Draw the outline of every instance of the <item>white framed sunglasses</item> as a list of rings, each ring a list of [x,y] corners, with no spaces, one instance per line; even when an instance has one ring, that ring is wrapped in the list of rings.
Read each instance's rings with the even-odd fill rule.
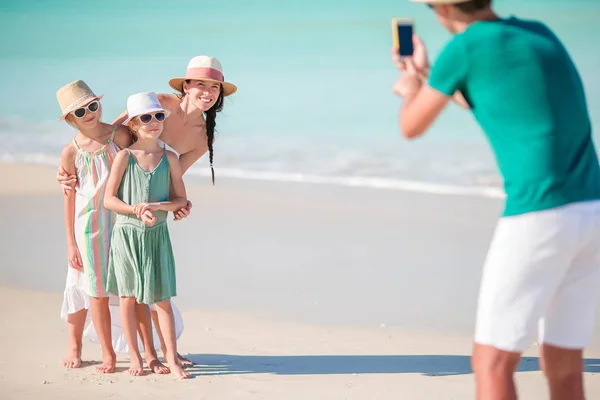
[[[151,122],[153,118],[157,121],[160,122],[164,121],[166,116],[164,112],[155,112],[157,113],[149,114],[145,114],[141,115],[138,117],[140,121],[144,124],[147,124]]]
[[[87,105],[87,106],[79,108],[71,112],[71,114],[75,116],[76,118],[80,119],[84,117],[88,111],[91,113],[95,113],[98,111],[99,107],[99,101],[95,100]]]

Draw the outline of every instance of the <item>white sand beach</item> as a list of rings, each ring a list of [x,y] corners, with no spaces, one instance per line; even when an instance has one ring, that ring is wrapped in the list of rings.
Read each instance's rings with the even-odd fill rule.
[[[475,386],[469,363],[473,322],[481,269],[502,201],[466,196],[444,196],[388,190],[222,179],[217,171],[215,188],[207,178],[186,178],[188,196],[195,206],[188,220],[170,224],[178,271],[178,296],[175,300],[183,314],[185,329],[178,343],[180,352],[195,362],[190,381],[151,374],[136,378],[127,375],[128,356],[119,354],[118,371],[106,376],[95,372],[94,363],[100,360],[100,347],[86,341],[83,348],[84,368],[66,371],[61,365],[66,346],[66,325],[59,319],[66,265],[61,189],[55,182],[55,168],[17,164],[0,164],[0,213],[3,226],[0,244],[0,294],[5,303],[1,310],[0,399],[141,399],[151,397],[178,399],[473,399]],[[539,369],[537,348],[533,342],[516,374],[520,399],[547,399],[544,377]],[[593,345],[586,351],[586,391],[589,399],[600,398],[600,331],[598,317]]]

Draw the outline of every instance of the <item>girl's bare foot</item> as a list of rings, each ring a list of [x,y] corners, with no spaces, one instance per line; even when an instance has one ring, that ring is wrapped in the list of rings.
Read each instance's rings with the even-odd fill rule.
[[[194,366],[194,363],[190,360],[184,357],[178,353],[176,353],[176,356],[178,361],[182,368],[186,368]],[[163,362],[167,362],[168,364],[168,358],[165,352],[162,353],[165,354],[163,358]]]
[[[103,364],[96,368],[96,371],[100,373],[114,373],[116,366],[116,355],[113,351],[112,354],[108,354],[108,355],[103,357]]]
[[[146,357],[146,362],[148,366],[151,371],[157,374],[166,374],[170,373],[170,369],[163,364],[154,356],[151,355]]]
[[[178,353],[176,353],[177,357],[178,360],[182,368],[186,368],[194,366],[194,363],[190,360],[184,357]]]
[[[143,374],[143,368],[141,356],[132,356],[130,362],[129,374],[133,376],[142,376]]]
[[[174,376],[178,379],[182,380],[183,379],[187,379],[191,377],[191,374],[185,371],[182,366],[178,363],[176,363],[173,365],[170,364],[171,371]]]
[[[79,347],[74,347],[68,351],[67,355],[63,361],[63,366],[67,368],[80,368],[82,364],[81,355],[81,348]]]

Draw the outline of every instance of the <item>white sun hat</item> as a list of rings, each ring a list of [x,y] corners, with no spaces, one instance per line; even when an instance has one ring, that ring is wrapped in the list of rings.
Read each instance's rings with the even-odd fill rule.
[[[166,117],[170,116],[170,111],[163,108],[154,92],[144,92],[130,95],[127,100],[127,108],[128,118],[122,123],[126,125],[135,117],[145,114],[149,114],[157,112],[164,112]]]

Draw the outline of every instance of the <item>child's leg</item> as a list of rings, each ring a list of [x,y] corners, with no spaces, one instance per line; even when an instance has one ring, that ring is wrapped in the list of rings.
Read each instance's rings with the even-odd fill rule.
[[[170,372],[170,370],[158,360],[157,354],[155,350],[152,331],[152,325],[150,317],[149,305],[136,303],[135,308],[136,317],[138,322],[138,330],[144,347],[145,359],[148,366],[153,372],[160,374],[166,374]]]
[[[161,350],[163,354],[164,357],[167,353],[166,348],[166,344],[164,340],[164,337],[162,333],[157,311],[155,310],[150,310],[151,314],[152,321],[156,329],[161,345]]]
[[[104,373],[112,373],[115,371],[116,361],[116,355],[112,346],[111,333],[111,320],[109,308],[109,297],[90,297],[90,304],[92,320],[98,336],[102,350],[102,356],[103,360],[102,365],[96,368],[97,372]]]
[[[152,321],[157,331],[161,344],[161,350],[163,354],[163,360],[167,361],[166,360],[166,356],[167,352],[166,346],[160,325],[160,322],[158,316],[157,311],[151,309]],[[192,361],[189,360],[177,353],[177,357],[179,361],[183,368],[190,367],[194,365]]]
[[[83,309],[67,316],[69,342],[67,355],[63,362],[63,365],[68,368],[80,368],[82,363],[81,359],[82,345],[82,339],[87,313],[87,309]]]
[[[174,374],[180,379],[189,378],[191,375],[183,370],[181,364],[177,358],[176,338],[174,320],[172,308],[169,299],[155,304],[157,309],[159,320],[166,347],[166,357],[172,372]]]
[[[120,297],[120,315],[124,333],[130,352],[130,364],[129,373],[133,376],[141,376],[143,373],[142,359],[138,349],[137,328],[137,324],[135,310],[136,299],[132,297]]]

